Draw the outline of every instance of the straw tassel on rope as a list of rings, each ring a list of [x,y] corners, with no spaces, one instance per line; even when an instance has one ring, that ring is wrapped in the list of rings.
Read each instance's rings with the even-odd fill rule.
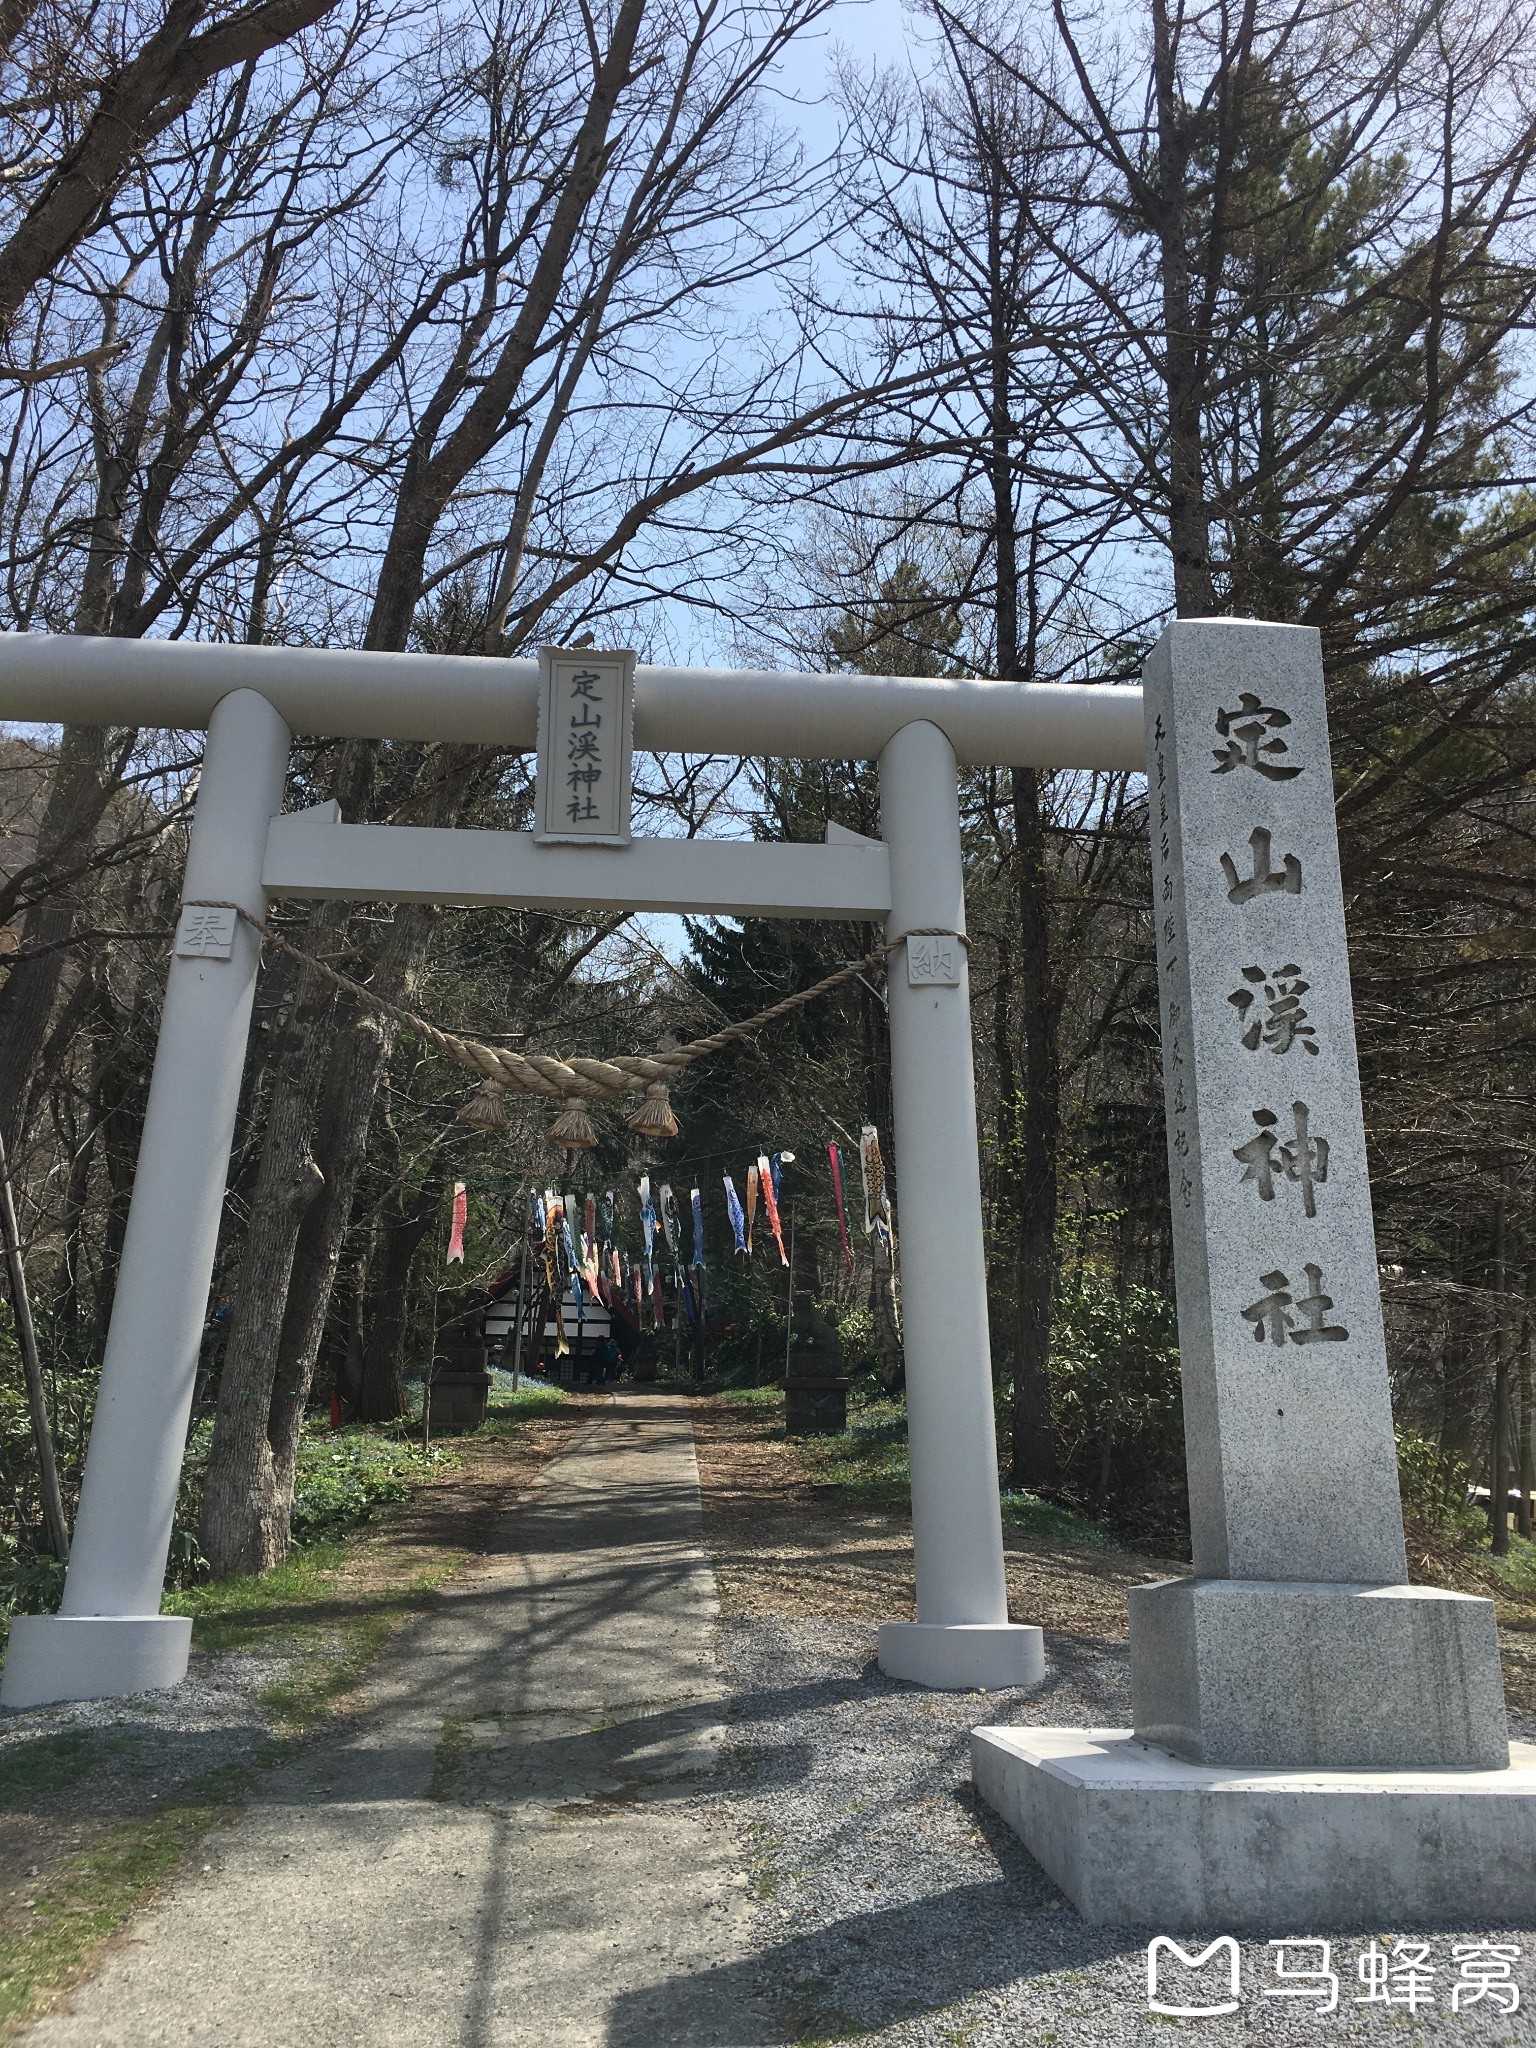
[[[626,1121],[629,1129],[647,1136],[670,1138],[680,1134],[680,1128],[670,1104],[668,1085],[664,1082],[654,1082],[647,1085],[642,1102]]]
[[[504,1131],[510,1128],[510,1115],[507,1107],[506,1090],[488,1078],[458,1111],[457,1121],[473,1128]]]
[[[561,1113],[549,1127],[547,1133],[548,1140],[554,1146],[569,1150],[587,1150],[595,1148],[599,1142],[598,1133],[583,1099],[579,1096],[568,1096],[564,1101]]]

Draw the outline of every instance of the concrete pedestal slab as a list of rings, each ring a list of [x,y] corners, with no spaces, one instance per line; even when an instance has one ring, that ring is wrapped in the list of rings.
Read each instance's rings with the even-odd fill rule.
[[[57,1616],[18,1616],[12,1623],[0,1687],[0,1706],[14,1710],[61,1701],[111,1697],[161,1689],[179,1683],[187,1674],[191,1632],[191,1618],[172,1616]]]
[[[1043,1680],[1046,1668],[1042,1630],[1034,1625],[998,1624],[952,1625],[915,1623],[886,1623],[877,1630],[877,1663],[886,1675],[941,1690],[997,1689],[1037,1684]]]
[[[1296,1933],[1347,1928],[1530,1925],[1536,1913],[1536,1745],[1512,1743],[1508,1769],[1338,1770],[1239,1769],[1190,1763],[1137,1740],[1129,1731],[987,1727],[972,1731],[972,1772],[977,1789],[1091,1923],[1175,1930],[1202,1927]]]

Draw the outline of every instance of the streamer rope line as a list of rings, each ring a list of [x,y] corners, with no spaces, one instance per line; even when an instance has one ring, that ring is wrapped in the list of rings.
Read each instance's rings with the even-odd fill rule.
[[[617,1055],[607,1059],[574,1056],[565,1060],[546,1055],[517,1053],[448,1031],[398,1003],[373,992],[329,964],[309,954],[237,903],[210,899],[187,900],[181,908],[231,910],[258,935],[366,1007],[389,1018],[496,1087],[514,1093],[597,1101],[667,1083],[696,1061],[749,1036],[879,964],[911,938],[932,936],[956,939],[969,951],[967,935],[944,928],[913,928],[761,1012],[683,1045],[643,1055]]]

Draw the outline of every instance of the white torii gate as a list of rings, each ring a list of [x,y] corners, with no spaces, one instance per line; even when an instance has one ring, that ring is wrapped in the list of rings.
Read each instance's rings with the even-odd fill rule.
[[[826,846],[637,839],[624,846],[549,845],[525,834],[341,824],[332,806],[281,816],[292,734],[534,746],[540,670],[534,661],[17,635],[0,635],[0,718],[208,730],[182,894],[185,902],[233,901],[263,919],[270,895],[886,920],[887,933],[965,930],[956,764],[1135,770],[1145,762],[1141,689],[650,667],[635,670],[635,744],[646,750],[879,760],[883,841],[830,832]],[[191,1622],[158,1613],[259,964],[258,935],[239,923],[224,957],[173,956],[62,1612],[15,1620],[0,1690],[4,1706],[129,1693],[176,1683],[186,1672]],[[918,1621],[881,1626],[878,1658],[888,1674],[938,1686],[1026,1684],[1044,1674],[1040,1629],[1008,1624],[994,1428],[967,969],[959,946],[952,985],[890,975],[893,1108],[897,1151],[909,1163],[902,1257]]]

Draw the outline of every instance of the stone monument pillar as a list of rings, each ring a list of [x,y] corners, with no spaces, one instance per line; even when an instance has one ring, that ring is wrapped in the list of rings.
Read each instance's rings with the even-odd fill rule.
[[[1408,1585],[1358,1074],[1322,671],[1314,630],[1230,621],[1178,623],[1146,666],[1147,773],[1194,1575],[1130,1592],[1135,1731],[1191,1759],[1227,1764],[1504,1766],[1508,1752],[1492,1602]]]
[[[1508,1743],[1492,1602],[1408,1584],[1355,1045],[1319,637],[1305,628],[1216,619],[1177,622],[1163,635],[1144,668],[1149,815],[1194,1572],[1129,1592],[1134,1731],[977,1729],[972,1740],[976,1782],[1090,1919],[1175,1926],[1392,1923],[1528,1913],[1536,1906],[1536,1872],[1524,1847],[1536,1816],[1536,1750]]]

